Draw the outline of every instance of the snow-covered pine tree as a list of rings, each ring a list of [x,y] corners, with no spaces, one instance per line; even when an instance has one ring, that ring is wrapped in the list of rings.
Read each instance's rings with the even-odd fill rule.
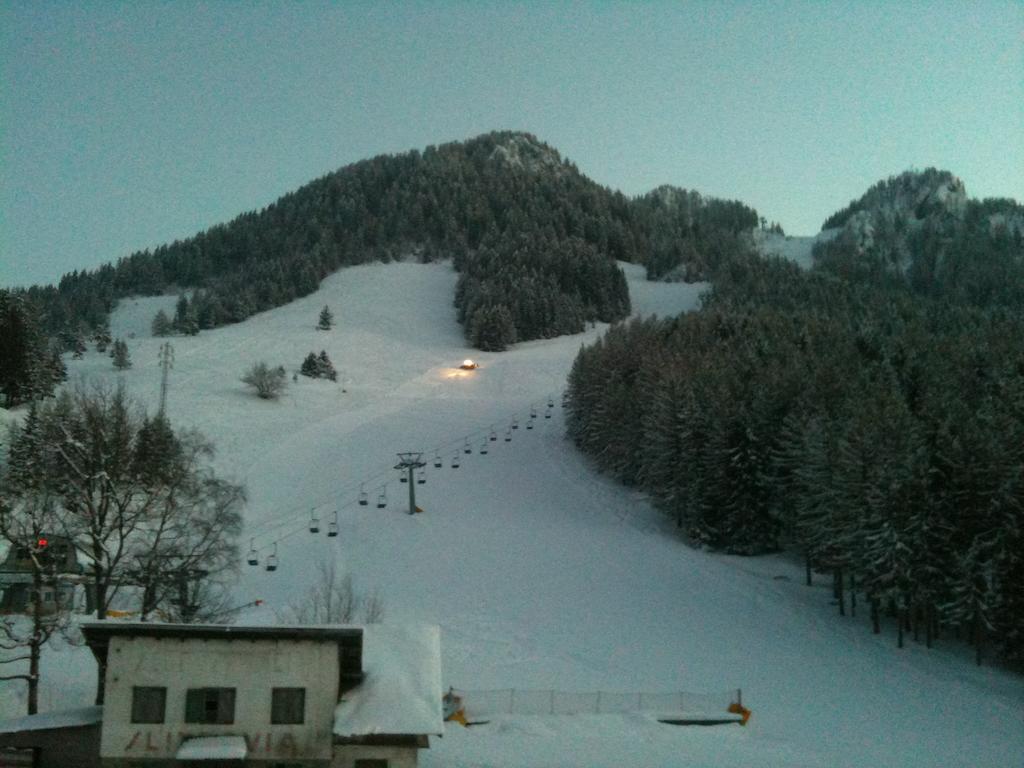
[[[318,376],[321,378],[326,378],[332,381],[337,381],[337,373],[332,363],[327,355],[326,351],[322,350],[317,357],[317,362]]]
[[[115,339],[113,346],[113,363],[114,367],[120,370],[128,369],[132,365],[128,348],[126,342],[121,339]]]
[[[304,376],[312,378],[318,378],[320,369],[317,356],[311,350],[301,364],[299,372]]]
[[[96,352],[105,352],[112,341],[112,337],[110,331],[108,322],[105,319],[96,330],[93,337],[95,344]]]
[[[318,330],[331,330],[334,324],[334,317],[328,305],[325,305],[319,315],[317,327]]]
[[[173,331],[173,326],[171,321],[166,312],[160,308],[153,319],[151,325],[151,331],[153,336],[158,337],[165,337],[170,335]]]

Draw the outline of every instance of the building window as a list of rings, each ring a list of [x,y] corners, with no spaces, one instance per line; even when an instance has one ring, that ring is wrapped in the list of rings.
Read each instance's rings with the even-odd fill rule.
[[[233,724],[235,711],[235,688],[198,688],[200,689],[187,689],[185,723],[210,724]]]
[[[272,701],[271,724],[304,724],[304,716],[305,688],[272,688]]]
[[[137,686],[132,688],[132,700],[131,723],[139,723],[156,724],[165,722],[166,687],[141,687]]]

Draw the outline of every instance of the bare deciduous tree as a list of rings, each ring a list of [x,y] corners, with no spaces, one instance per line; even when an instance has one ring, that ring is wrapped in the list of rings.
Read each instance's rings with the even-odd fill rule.
[[[62,600],[54,579],[57,564],[48,549],[51,537],[59,524],[52,501],[43,494],[27,493],[19,498],[9,499],[0,496],[0,538],[14,548],[16,559],[26,562],[31,583],[28,605],[28,615],[9,615],[0,617],[0,681],[24,681],[27,685],[27,714],[38,713],[38,695],[41,672],[40,666],[42,649],[54,635],[66,629],[70,605]],[[10,487],[5,477],[5,487]],[[46,601],[44,595],[52,596]]]
[[[380,596],[374,591],[367,594],[360,594],[354,586],[351,574],[340,572],[334,561],[319,561],[315,579],[305,593],[290,603],[285,610],[277,614],[278,620],[284,623],[317,624],[379,623],[383,619],[384,609]]]
[[[254,364],[242,377],[242,382],[255,388],[258,396],[263,399],[275,399],[281,395],[286,386],[286,374],[283,367],[271,368],[261,361]]]
[[[32,504],[34,498],[52,498],[55,520],[52,532],[62,532],[89,560],[87,572],[95,598],[97,619],[104,619],[115,596],[122,587],[142,588],[143,617],[164,605],[174,619],[190,621],[209,615],[201,601],[216,596],[215,584],[235,568],[237,536],[240,528],[239,508],[244,502],[243,488],[216,478],[208,464],[213,449],[197,432],[176,436],[162,415],[148,421],[122,388],[81,383],[52,402],[42,405],[21,431],[13,434],[7,475],[21,479],[4,485],[8,508],[16,501]],[[104,670],[100,669],[98,699],[102,697]]]

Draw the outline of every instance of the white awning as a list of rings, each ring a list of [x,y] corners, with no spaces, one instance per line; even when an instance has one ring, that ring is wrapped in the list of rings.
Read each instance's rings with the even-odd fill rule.
[[[182,743],[176,752],[176,759],[181,760],[244,760],[247,756],[248,752],[245,739],[240,736],[208,736],[189,738]]]

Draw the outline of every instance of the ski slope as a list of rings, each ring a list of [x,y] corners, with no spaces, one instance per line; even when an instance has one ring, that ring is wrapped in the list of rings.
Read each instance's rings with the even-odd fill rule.
[[[1001,766],[1018,763],[1024,751],[1024,686],[1020,678],[990,667],[975,668],[965,650],[946,644],[930,651],[914,644],[898,652],[892,633],[872,636],[864,619],[839,619],[829,605],[826,579],[807,589],[800,569],[780,557],[734,558],[691,550],[642,496],[599,475],[565,438],[559,398],[575,352],[605,330],[601,324],[577,336],[525,343],[504,354],[479,353],[466,347],[451,304],[456,276],[449,264],[394,263],[347,268],[326,279],[316,294],[233,326],[170,340],[176,352],[166,411],[176,427],[195,426],[217,443],[217,470],[248,485],[247,534],[260,550],[261,566],[275,541],[281,568],[274,573],[241,565],[237,603],[263,598],[266,606],[240,616],[242,622],[265,622],[309,586],[319,561],[332,559],[352,574],[359,589],[376,591],[384,601],[386,621],[436,623],[442,628],[443,684],[465,689],[511,688],[574,691],[717,691],[739,687],[754,715],[748,727],[680,728],[658,724],[644,714],[543,717],[507,716],[468,731],[454,725],[420,757],[424,766],[898,766]],[[68,363],[70,374],[122,380],[153,411],[159,394],[158,346],[147,329],[158,307],[173,307],[173,296],[125,301],[112,318],[112,331],[127,338],[134,367],[120,374],[95,351]],[[87,650],[64,648],[44,658],[43,709],[90,704],[95,672]],[[338,384],[301,378],[276,403],[257,399],[238,379],[255,360],[296,370],[306,353],[325,349],[339,372]],[[642,268],[625,265],[637,314],[671,314],[698,306],[701,285],[646,283]],[[406,515],[407,489],[393,468],[398,451],[424,451],[426,483],[415,487],[422,515]],[[324,526],[338,510],[339,537],[312,536],[305,528],[313,508]],[[319,309],[327,303],[338,323],[330,333],[315,330]],[[18,714],[17,697],[3,693],[0,708]],[[476,372],[454,368],[465,356],[482,363]],[[499,439],[478,453],[493,424]],[[356,504],[361,483],[370,497],[368,507]],[[533,430],[526,430],[531,405],[540,413]],[[377,495],[385,484],[388,507],[376,509]],[[519,418],[511,443],[503,439],[513,417]],[[549,396],[555,402],[552,419],[543,418]],[[445,466],[432,466],[436,450]]]

